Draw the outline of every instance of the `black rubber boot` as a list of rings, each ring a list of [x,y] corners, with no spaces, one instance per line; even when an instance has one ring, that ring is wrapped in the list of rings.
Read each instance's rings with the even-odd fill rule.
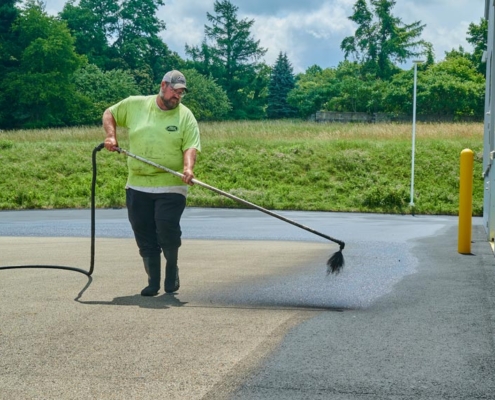
[[[143,257],[144,266],[147,274],[148,274],[148,286],[144,288],[141,292],[141,296],[156,296],[160,288],[161,272],[161,256],[158,254],[157,256],[147,257]]]
[[[178,263],[178,248],[168,250],[164,250],[164,255],[167,261],[165,271],[166,271],[166,275],[164,284],[165,288],[165,292],[170,293],[176,292],[180,286],[179,274]]]

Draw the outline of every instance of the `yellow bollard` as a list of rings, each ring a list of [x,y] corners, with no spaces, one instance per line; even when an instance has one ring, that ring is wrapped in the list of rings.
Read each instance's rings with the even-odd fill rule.
[[[459,201],[459,214],[458,237],[458,252],[462,254],[471,254],[472,222],[472,203],[473,181],[474,151],[465,148],[461,153],[460,158],[460,178]]]

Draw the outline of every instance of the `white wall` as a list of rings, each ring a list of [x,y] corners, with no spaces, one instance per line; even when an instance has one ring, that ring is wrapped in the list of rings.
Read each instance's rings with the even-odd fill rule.
[[[486,57],[487,65],[486,91],[485,104],[484,141],[483,173],[484,175],[484,196],[483,219],[489,241],[493,241],[495,237],[495,101],[494,97],[495,93],[495,56],[494,52],[495,34],[495,0],[485,0],[485,17],[488,21],[488,37]]]

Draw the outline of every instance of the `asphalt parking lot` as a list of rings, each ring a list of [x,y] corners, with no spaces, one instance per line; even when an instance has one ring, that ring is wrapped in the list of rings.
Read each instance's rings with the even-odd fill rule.
[[[222,210],[188,209],[183,219],[184,243],[180,254],[181,288],[176,295],[161,294],[151,299],[138,295],[146,280],[136,248],[128,229],[124,210],[98,210],[95,271],[91,277],[72,271],[37,269],[0,270],[0,399],[138,399],[158,396],[179,399],[495,399],[495,260],[479,219],[474,219],[472,255],[457,254],[457,219],[450,217],[424,217],[318,213],[289,213],[283,214],[346,241],[344,271],[336,276],[326,276],[325,261],[337,246],[251,210]],[[89,247],[87,210],[64,210],[57,212],[0,212],[0,265],[53,264],[87,268]]]

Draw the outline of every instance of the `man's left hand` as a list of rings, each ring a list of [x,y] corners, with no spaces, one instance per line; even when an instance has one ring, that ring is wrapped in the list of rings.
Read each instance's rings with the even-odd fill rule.
[[[194,185],[192,181],[194,177],[194,174],[192,170],[190,169],[184,169],[182,179],[182,181],[190,185]]]

